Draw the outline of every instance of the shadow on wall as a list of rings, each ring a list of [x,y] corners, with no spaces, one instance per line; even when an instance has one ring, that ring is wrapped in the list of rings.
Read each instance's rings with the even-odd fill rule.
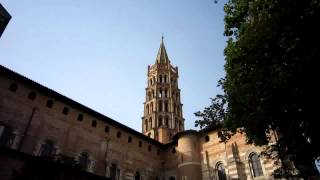
[[[235,163],[239,177],[239,179],[247,180],[245,179],[247,179],[245,164],[241,161],[239,153],[239,149],[238,148],[237,143],[233,143],[232,146],[232,153],[235,160]]]

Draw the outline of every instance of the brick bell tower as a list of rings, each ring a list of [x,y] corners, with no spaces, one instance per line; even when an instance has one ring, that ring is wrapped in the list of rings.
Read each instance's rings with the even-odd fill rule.
[[[142,118],[142,133],[162,143],[166,143],[170,142],[172,138],[176,133],[184,130],[184,119],[182,113],[182,106],[180,98],[180,90],[178,87],[178,67],[173,67],[171,64],[166,51],[162,36],[160,47],[156,58],[156,62],[152,66],[148,66],[147,78],[146,98],[144,104],[144,115]]]

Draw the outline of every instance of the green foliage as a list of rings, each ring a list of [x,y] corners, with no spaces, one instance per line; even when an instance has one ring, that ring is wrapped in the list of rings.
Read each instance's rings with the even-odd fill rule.
[[[217,112],[224,112],[224,121],[223,125],[231,135],[240,127],[245,132],[248,142],[258,145],[266,145],[270,138],[268,134],[271,129],[280,135],[275,145],[269,147],[269,151],[264,154],[278,154],[274,158],[282,162],[283,168],[276,171],[278,176],[288,176],[292,173],[293,166],[286,162],[293,162],[301,176],[305,177],[316,173],[314,161],[320,157],[319,125],[316,115],[319,92],[315,86],[319,76],[316,61],[320,59],[320,40],[316,26],[320,18],[320,2],[315,0],[230,0],[225,6],[225,36],[229,37],[225,51],[225,66],[226,76],[221,83],[225,94],[223,96],[228,107],[222,107],[220,103],[213,100],[211,106],[205,109],[204,114],[196,113],[202,117],[207,117],[195,122],[202,127],[210,126],[210,122],[222,122],[221,117],[213,116]]]

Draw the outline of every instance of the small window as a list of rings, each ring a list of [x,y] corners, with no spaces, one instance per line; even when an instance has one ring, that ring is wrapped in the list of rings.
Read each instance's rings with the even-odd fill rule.
[[[130,135],[128,138],[128,143],[131,143],[132,141],[132,137]]]
[[[62,113],[66,115],[68,114],[69,110],[67,107],[64,107]]]
[[[157,155],[160,155],[160,149],[157,150]]]
[[[140,146],[138,147],[142,147],[142,142],[140,140],[138,145]]]
[[[28,97],[30,100],[34,100],[36,97],[36,93],[34,92],[30,92],[28,96]]]
[[[109,131],[109,126],[105,126],[105,132],[108,133]]]
[[[53,100],[47,100],[46,106],[49,108],[52,108],[53,106]]]
[[[78,121],[82,121],[83,119],[83,115],[81,114],[79,114],[77,119]]]
[[[148,147],[148,151],[151,151],[152,149],[150,144]]]
[[[14,83],[10,85],[9,90],[13,92],[16,92],[17,88],[18,88],[16,84]]]
[[[174,154],[176,153],[176,149],[174,147],[172,150],[173,155]]]
[[[120,138],[121,136],[121,132],[119,130],[117,133],[117,137]]]
[[[97,121],[95,120],[93,120],[91,124],[93,126],[91,127],[96,127],[97,125]]]
[[[205,137],[205,142],[209,142],[210,140],[210,138],[207,134]]]

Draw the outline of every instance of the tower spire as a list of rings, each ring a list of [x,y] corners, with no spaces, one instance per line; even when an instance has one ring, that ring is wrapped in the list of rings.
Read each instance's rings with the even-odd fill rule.
[[[167,54],[164,43],[164,41],[163,32],[162,34],[160,48],[159,48],[156,60],[156,63],[161,64],[165,64],[170,63],[170,61]]]

